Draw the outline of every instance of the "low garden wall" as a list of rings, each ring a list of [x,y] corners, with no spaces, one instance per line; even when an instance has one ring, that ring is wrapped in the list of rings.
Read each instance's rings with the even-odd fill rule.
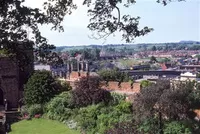
[[[122,82],[120,83],[115,81],[111,81],[109,82],[103,82],[102,87],[103,88],[107,90],[116,91],[114,90],[118,91],[129,92],[136,93],[140,92],[140,83],[136,83],[138,82],[132,84],[129,82]]]

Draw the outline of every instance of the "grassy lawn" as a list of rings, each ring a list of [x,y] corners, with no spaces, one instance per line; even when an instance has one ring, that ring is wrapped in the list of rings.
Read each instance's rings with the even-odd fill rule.
[[[69,129],[67,126],[56,121],[49,120],[45,119],[33,119],[29,121],[25,120],[15,123],[11,126],[12,131],[8,134],[80,134],[79,132]]]

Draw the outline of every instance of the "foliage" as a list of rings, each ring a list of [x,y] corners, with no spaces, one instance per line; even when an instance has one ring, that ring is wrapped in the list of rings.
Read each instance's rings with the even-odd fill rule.
[[[154,134],[159,132],[159,122],[157,118],[153,117],[148,117],[150,118],[147,118],[143,120],[139,123],[138,124],[138,128],[137,126],[138,133],[142,133],[140,134],[146,133],[144,134],[148,133],[146,134],[152,134],[150,133]]]
[[[79,54],[82,54],[84,60],[98,60],[100,56],[100,49],[98,48],[85,48],[78,50],[74,50],[74,49],[69,51],[70,56],[72,57],[76,57],[78,53]]]
[[[124,122],[120,123],[114,124],[116,125],[112,128],[108,130],[106,130],[105,134],[139,134],[139,132],[138,132],[136,127],[134,123],[130,122]]]
[[[24,96],[25,103],[26,105],[39,104],[43,104],[47,102],[57,94],[58,94],[60,89],[57,88],[59,87],[58,85],[50,73],[51,72],[43,71],[37,71],[31,76],[26,84],[25,83]]]
[[[151,62],[153,63],[158,62],[156,58],[157,57],[151,56],[150,61]]]
[[[82,78],[76,83],[75,90],[72,91],[72,97],[73,103],[74,103],[76,107],[81,107],[93,104],[96,104],[100,102],[108,103],[111,99],[111,97],[110,92],[100,88],[100,79],[97,77],[92,76],[90,77],[84,77]]]
[[[46,24],[51,23],[50,19],[46,16],[44,12],[37,8],[31,8],[23,5],[25,1],[18,0],[14,1],[15,0],[11,0],[7,1],[2,1],[0,7],[0,18],[1,16],[0,25],[0,43],[1,48],[8,50],[10,54],[11,53],[20,57],[22,58],[23,57],[25,61],[30,58],[25,55],[24,54],[24,50],[23,53],[20,49],[20,45],[26,46],[32,48],[26,50],[32,50],[33,46],[37,51],[38,55],[42,55],[47,57],[48,58],[47,54],[48,55],[54,47],[54,46],[47,43],[47,39],[42,36],[39,29],[39,25],[42,24]],[[32,37],[31,39],[29,35],[31,31]],[[20,58],[16,59],[20,60]]]
[[[81,108],[78,113],[78,116],[76,118],[77,121],[79,126],[85,131],[93,133],[95,133],[96,130],[95,129],[97,125],[96,123],[97,117],[100,113],[100,106],[98,105],[93,105],[89,106],[85,108]]]
[[[43,114],[44,110],[42,105],[40,104],[33,104],[35,105],[30,105],[32,106],[28,107],[28,112],[30,117],[33,117],[37,114]]]
[[[147,80],[142,80],[140,83],[142,88],[144,88],[150,86],[151,86],[152,82],[151,82]]]
[[[124,82],[128,82],[129,81],[129,77],[128,74],[125,73],[120,71],[121,70],[119,70],[115,68],[116,69],[110,70],[104,70],[104,69],[99,71],[98,74],[100,75],[101,79],[105,80],[106,81],[113,81]]]
[[[130,114],[132,111],[132,104],[130,102],[122,101],[116,106],[115,106],[114,110],[115,108],[115,112],[127,114]]]
[[[176,121],[171,121],[173,122],[166,123],[165,126],[164,130],[164,134],[192,134],[192,132],[191,128],[190,128],[185,124],[179,121],[180,122]]]
[[[90,134],[101,133],[105,133],[105,131],[113,127],[114,127],[115,124],[119,122],[130,121],[132,120],[131,104],[127,102],[123,102],[119,104],[113,107],[113,106],[104,105],[104,104],[91,105],[80,109],[76,118],[76,120],[80,126],[85,132]]]
[[[125,96],[116,94],[116,93],[112,95],[113,100],[109,105],[105,105],[105,103],[99,103],[95,105],[90,105],[86,107],[83,107],[76,109],[74,104],[72,100],[73,98],[72,94],[70,93],[73,91],[67,91],[69,92],[64,92],[59,95],[58,95],[51,100],[47,105],[45,116],[51,119],[57,120],[67,125],[71,128],[75,129],[79,128],[85,132],[94,134],[95,133],[99,132],[100,133],[104,133],[107,129],[112,128],[112,126],[116,123],[124,121],[127,121],[132,119],[132,104],[129,102],[125,102]]]
[[[142,88],[140,92],[134,99],[133,106],[133,110],[136,116],[136,120],[140,122],[144,122],[146,118],[152,118],[152,117],[157,119],[157,124],[159,125],[159,129],[163,131],[163,122],[166,120],[178,120],[176,121],[185,120],[193,120],[194,118],[192,110],[196,108],[194,107],[197,101],[198,103],[200,99],[195,98],[194,96],[196,95],[198,96],[197,90],[195,88],[195,82],[189,82],[191,81],[185,82],[175,83],[170,85],[170,83],[166,81],[158,81],[156,84],[152,84],[152,85],[145,88]]]
[[[65,16],[71,14],[73,10],[77,9],[77,5],[75,4],[73,0],[45,0],[42,6],[43,9],[29,7],[24,3],[28,0],[2,0],[0,7],[0,18],[1,16],[0,25],[0,48],[7,48],[16,54],[20,54],[20,50],[18,46],[20,45],[19,40],[24,45],[28,44],[35,49],[35,57],[41,61],[46,62],[51,61],[50,59],[56,60],[63,62],[52,51],[55,47],[47,42],[47,38],[43,37],[39,29],[39,25],[52,24],[52,30],[64,31],[62,24]],[[128,14],[122,14],[119,4],[125,5],[122,7],[128,7],[136,2],[135,0],[127,0],[122,2],[122,0],[97,0],[93,1],[89,0],[83,0],[83,5],[87,5],[88,9],[88,16],[90,16],[90,22],[87,27],[93,32],[97,32],[96,35],[92,34],[92,38],[98,39],[99,38],[105,38],[114,33],[119,32],[122,34],[122,38],[127,42],[133,41],[136,37],[143,36],[147,34],[153,30],[153,29],[146,26],[140,30],[139,21],[140,17],[133,17]],[[172,0],[158,0],[157,2],[161,3],[165,5]],[[28,58],[30,57],[24,56],[22,58]],[[117,10],[117,16],[114,14]],[[177,1],[183,1],[179,0]]]
[[[29,114],[28,113],[28,106],[25,105],[21,107],[20,111],[22,116]]]
[[[156,51],[157,50],[156,46],[154,46],[150,49],[153,51]]]
[[[57,87],[61,90],[59,91],[64,91],[64,92],[72,90],[72,88],[69,83],[68,83],[64,81],[57,81],[59,87]]]
[[[50,119],[52,119],[57,120],[62,122],[65,121],[65,122],[68,121],[68,120],[72,115],[74,111],[72,110],[74,107],[72,103],[72,97],[71,92],[64,92],[56,96],[49,102],[48,101],[46,112],[46,116]]]
[[[127,98],[125,97],[127,96],[116,93],[112,92],[111,95],[112,99],[110,103],[112,104],[110,105],[116,105],[120,103],[120,102],[125,100]]]

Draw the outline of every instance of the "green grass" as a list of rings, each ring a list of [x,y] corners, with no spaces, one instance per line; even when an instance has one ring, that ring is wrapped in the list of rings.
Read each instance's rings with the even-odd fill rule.
[[[63,124],[56,121],[49,120],[45,119],[33,119],[31,120],[25,120],[15,123],[11,126],[12,131],[8,134],[80,134],[80,133],[74,130],[69,129],[66,125]]]

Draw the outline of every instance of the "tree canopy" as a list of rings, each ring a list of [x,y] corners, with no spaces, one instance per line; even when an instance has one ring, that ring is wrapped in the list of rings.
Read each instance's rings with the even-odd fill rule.
[[[25,85],[24,94],[24,100],[26,105],[39,104],[43,104],[47,102],[57,94],[61,92],[59,91],[62,90],[62,88],[55,80],[50,73],[51,72],[45,71],[37,71],[30,77],[28,81]],[[64,88],[63,89],[65,90],[69,90],[65,88],[70,88],[68,87]]]
[[[39,27],[41,25],[47,24],[52,24],[52,30],[64,31],[62,24],[63,20],[66,15],[70,15],[73,11],[77,9],[77,5],[75,4],[74,0],[44,0],[43,9],[29,7],[24,4],[27,0],[0,0],[0,49],[4,48],[8,48],[12,50],[12,52],[17,53],[18,47],[20,43],[25,44],[27,43],[32,44],[35,50],[35,56],[39,57],[40,61],[44,61],[53,58],[51,53],[54,48],[54,45],[49,44],[47,39],[41,34]],[[128,8],[136,2],[136,0],[82,0],[82,5],[88,6],[88,14],[90,22],[87,26],[92,32],[91,38],[98,39],[102,38],[106,38],[110,35],[118,32],[122,35],[122,39],[128,43],[133,41],[137,37],[146,35],[154,29],[145,26],[144,28],[139,28],[139,22],[140,16],[134,17],[128,14],[122,14],[122,8]],[[166,5],[173,0],[157,0],[157,2]],[[182,0],[174,0],[177,1],[184,1]]]
[[[25,0],[1,0],[0,9],[0,19],[1,17],[0,24],[0,42],[11,41],[19,41],[30,40],[34,39],[35,45],[40,47],[49,48],[53,47],[47,45],[47,39],[41,35],[40,31],[38,26],[45,24],[53,24],[52,30],[64,31],[62,24],[63,20],[66,15],[70,15],[77,7],[73,0],[45,0],[43,6],[43,10],[36,8],[32,8],[24,5]],[[135,37],[147,34],[154,29],[146,27],[142,28],[144,29],[139,29],[138,26],[140,17],[133,17],[126,14],[124,15],[120,12],[121,8],[128,7],[137,2],[134,0],[93,0],[95,1],[89,0],[83,0],[83,5],[88,6],[88,14],[90,17],[90,23],[87,25],[90,30],[98,32],[98,37],[104,37],[118,31],[118,32],[122,32],[122,38],[128,42],[132,41]],[[156,1],[165,5],[172,0],[158,0]],[[29,29],[33,35],[33,39],[29,39],[29,31],[26,29]],[[118,7],[121,3],[124,7]],[[117,15],[114,14],[115,10],[117,11]],[[181,1],[183,0],[176,0]]]

